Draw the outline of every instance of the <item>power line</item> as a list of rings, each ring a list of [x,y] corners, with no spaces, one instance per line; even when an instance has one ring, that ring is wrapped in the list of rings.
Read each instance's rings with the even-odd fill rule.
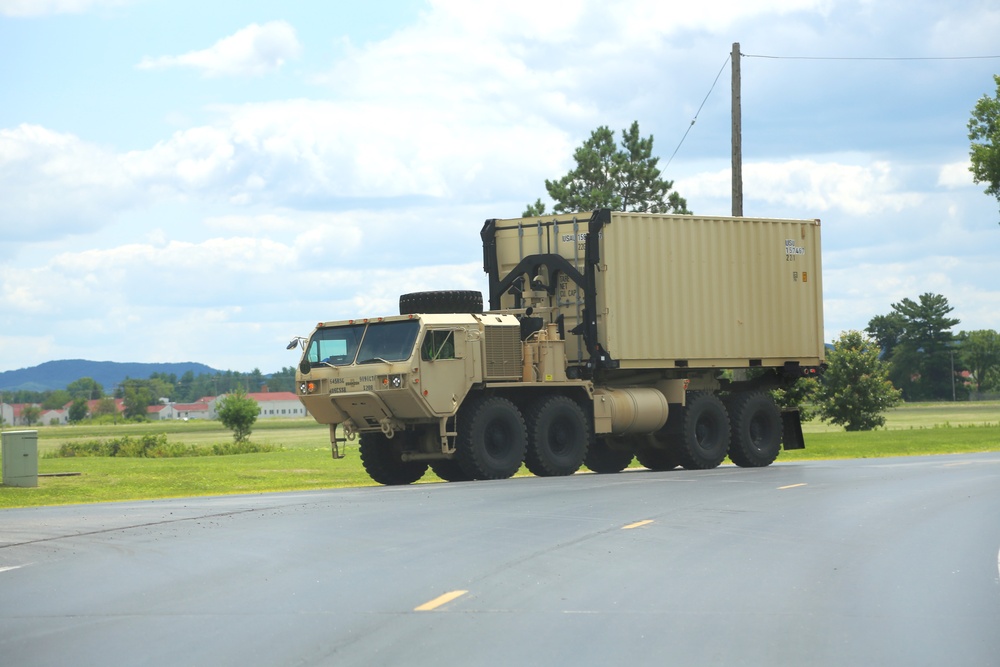
[[[971,60],[1000,59],[1000,55],[960,56],[918,57],[847,57],[835,56],[831,57],[811,56],[787,56],[752,54],[747,54],[741,53],[741,57],[750,58],[772,59],[783,60],[806,60],[829,61],[936,61]]]
[[[731,55],[728,55],[706,95],[677,146],[665,165],[663,169],[665,171],[670,164],[684,142],[690,130],[695,124],[700,113],[712,92],[726,66],[731,61]]]

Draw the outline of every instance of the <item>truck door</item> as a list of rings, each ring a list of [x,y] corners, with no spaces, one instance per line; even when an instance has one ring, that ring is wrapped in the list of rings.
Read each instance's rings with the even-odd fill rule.
[[[440,415],[453,414],[467,391],[468,383],[465,360],[467,353],[467,344],[464,331],[449,329],[428,329],[420,345],[420,378],[421,394],[433,413]]]

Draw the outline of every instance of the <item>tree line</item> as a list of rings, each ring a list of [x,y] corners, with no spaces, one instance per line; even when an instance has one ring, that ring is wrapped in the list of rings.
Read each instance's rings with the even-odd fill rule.
[[[889,313],[872,317],[866,330],[843,332],[827,356],[827,370],[819,379],[800,380],[793,388],[779,397],[785,405],[805,406],[806,416],[814,415],[850,430],[868,430],[885,424],[884,411],[904,401],[967,400],[1000,393],[1000,333],[994,330],[952,331],[961,320],[949,316],[953,309],[942,294],[925,293],[914,299],[906,298],[892,305]]]
[[[123,399],[125,418],[143,418],[147,407],[159,404],[164,399],[176,403],[191,403],[203,397],[230,394],[240,391],[250,393],[262,391],[266,387],[268,391],[294,391],[295,367],[286,367],[266,377],[257,367],[248,373],[228,371],[211,374],[203,373],[196,375],[190,370],[179,377],[172,373],[153,373],[145,379],[127,377],[115,387],[106,388],[92,378],[84,377],[69,383],[65,389],[40,391],[20,390],[2,392],[3,402],[29,404],[22,415],[26,421],[36,422],[43,411],[62,409],[68,405],[68,421],[77,423],[88,416],[117,415],[115,399]],[[88,401],[97,401],[96,408],[88,409]]]

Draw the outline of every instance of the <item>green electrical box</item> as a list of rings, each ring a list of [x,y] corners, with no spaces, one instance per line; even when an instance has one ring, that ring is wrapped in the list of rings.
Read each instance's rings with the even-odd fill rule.
[[[23,487],[38,487],[38,456],[37,443],[38,435],[36,430],[24,430],[22,431],[6,431],[1,434],[2,440],[2,484],[6,486]]]

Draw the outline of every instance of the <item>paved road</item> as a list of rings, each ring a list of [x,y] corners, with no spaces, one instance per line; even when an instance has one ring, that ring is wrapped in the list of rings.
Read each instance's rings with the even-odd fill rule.
[[[96,665],[208,666],[343,665],[999,665],[1000,660],[1000,453],[922,458],[780,464],[759,471],[724,467],[712,471],[628,472],[617,475],[444,484],[0,511],[0,665]]]

